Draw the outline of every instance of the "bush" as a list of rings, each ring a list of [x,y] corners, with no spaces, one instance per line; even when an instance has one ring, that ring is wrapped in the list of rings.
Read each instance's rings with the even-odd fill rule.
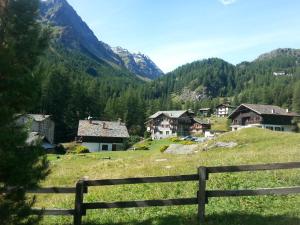
[[[55,153],[58,154],[65,154],[67,151],[65,147],[61,144],[58,144],[55,148]]]
[[[144,138],[147,139],[151,137],[151,133],[147,131],[145,131],[144,134]]]
[[[128,148],[139,142],[141,139],[139,136],[135,135],[131,136],[127,139],[129,140],[124,141],[126,142],[124,143],[126,148]]]
[[[149,144],[145,143],[141,144],[137,144],[135,147],[136,150],[149,150]]]
[[[186,141],[183,141],[179,144],[187,145],[191,145],[196,143],[192,141],[184,140]]]
[[[160,151],[161,153],[165,152],[165,151],[169,146],[170,145],[165,145],[160,147]]]
[[[75,148],[75,153],[78,154],[89,153],[89,149],[86,147],[81,145],[77,145]]]
[[[180,142],[180,139],[177,137],[173,137],[169,139],[173,142]]]

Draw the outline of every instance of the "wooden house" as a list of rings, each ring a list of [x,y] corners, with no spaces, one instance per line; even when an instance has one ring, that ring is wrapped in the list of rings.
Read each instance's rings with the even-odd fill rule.
[[[295,127],[293,123],[293,118],[299,116],[295,113],[289,111],[280,107],[271,105],[247,104],[242,104],[234,110],[228,117],[233,121],[231,126],[232,130],[238,130],[242,128],[249,127],[256,127],[268,129],[276,131],[293,131]]]
[[[195,114],[189,110],[182,110],[180,111],[159,111],[152,115],[146,123],[147,131],[150,132],[152,139],[158,139],[170,137],[175,136],[186,136],[191,134],[202,133],[204,128],[206,125],[201,122],[194,119]]]
[[[81,142],[81,146],[82,145],[88,148],[90,152],[107,151],[113,151],[124,150],[125,146],[124,145],[125,140],[129,138],[128,130],[123,122],[119,121],[101,121],[89,119],[87,120],[80,120],[79,123],[77,137],[77,141]]]
[[[196,135],[203,134],[206,133],[204,132],[211,129],[211,125],[209,121],[205,121],[197,118],[193,118],[192,125],[191,124],[189,133],[192,135]]]
[[[199,111],[199,115],[204,117],[208,117],[211,116],[211,109],[209,108],[200,108]]]
[[[215,113],[217,117],[228,117],[228,116],[233,110],[234,109],[236,108],[232,106],[228,103],[223,103],[221,104],[220,104],[217,106],[216,107]]]

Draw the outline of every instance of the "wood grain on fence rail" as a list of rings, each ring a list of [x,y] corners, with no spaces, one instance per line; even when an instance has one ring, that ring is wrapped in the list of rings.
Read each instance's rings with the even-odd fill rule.
[[[270,170],[287,169],[291,169],[300,168],[300,162],[291,162],[289,163],[283,163],[265,164],[249,165],[229,166],[223,166],[211,167],[207,167],[207,171],[210,173],[215,173],[234,172],[253,171],[266,170]]]
[[[210,197],[225,197],[244,196],[248,196],[267,195],[278,195],[295,194],[300,193],[300,185],[299,187],[297,186],[298,187],[294,187],[274,188],[257,189],[253,190],[215,190],[207,191],[207,196]]]
[[[88,180],[84,181],[86,186],[99,186],[114,185],[129,184],[148,183],[154,183],[171,182],[190,181],[194,181],[198,180],[199,175],[195,174],[191,174],[189,175],[170,176],[152,177],[132,178],[116,179],[112,179],[92,180]]]
[[[193,205],[198,203],[197,198],[178,198],[180,199],[175,199],[155,200],[134,201],[125,201],[106,203],[108,202],[99,202],[87,203],[83,203],[83,208],[88,209],[95,209],[116,208],[124,208],[143,207],[162,206],[183,205]]]
[[[40,209],[34,208],[33,210],[32,208],[32,213],[38,215],[47,215],[56,216],[65,215],[69,215],[73,216],[74,214],[74,210],[72,209]]]

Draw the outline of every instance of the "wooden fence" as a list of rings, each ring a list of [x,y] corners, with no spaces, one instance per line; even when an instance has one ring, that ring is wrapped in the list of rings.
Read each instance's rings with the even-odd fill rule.
[[[198,217],[199,223],[204,223],[205,219],[205,207],[208,202],[208,198],[215,197],[251,196],[262,195],[283,195],[300,193],[300,186],[290,187],[275,188],[248,190],[206,190],[206,183],[209,178],[209,174],[214,173],[240,172],[247,171],[275,170],[282,169],[293,169],[300,168],[300,162],[292,162],[288,163],[279,163],[273,164],[253,165],[231,166],[205,167],[199,167],[197,174],[174,176],[148,177],[138,178],[114,179],[90,180],[79,180],[76,184],[76,188],[43,188],[32,191],[28,191],[28,193],[33,193],[42,194],[46,193],[65,194],[75,193],[75,204],[74,209],[34,209],[34,213],[43,213],[43,215],[71,215],[74,219],[74,225],[82,225],[82,216],[86,215],[86,210],[97,209],[120,208],[145,207],[158,206],[191,205],[198,205]],[[132,201],[110,202],[84,202],[84,193],[88,193],[88,186],[95,186],[120,185],[132,184],[149,183],[178,182],[182,182],[185,181],[199,181],[199,189],[196,197],[158,200]]]

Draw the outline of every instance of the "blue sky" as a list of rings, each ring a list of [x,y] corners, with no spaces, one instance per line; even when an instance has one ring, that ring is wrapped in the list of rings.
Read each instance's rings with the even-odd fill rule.
[[[212,57],[218,57],[235,64],[245,60],[249,61],[255,59],[258,55],[280,47],[300,48],[300,0],[67,0],[90,27],[100,40],[114,47],[120,46],[134,52],[141,52],[147,55],[165,72],[171,71],[179,66],[192,61]]]

